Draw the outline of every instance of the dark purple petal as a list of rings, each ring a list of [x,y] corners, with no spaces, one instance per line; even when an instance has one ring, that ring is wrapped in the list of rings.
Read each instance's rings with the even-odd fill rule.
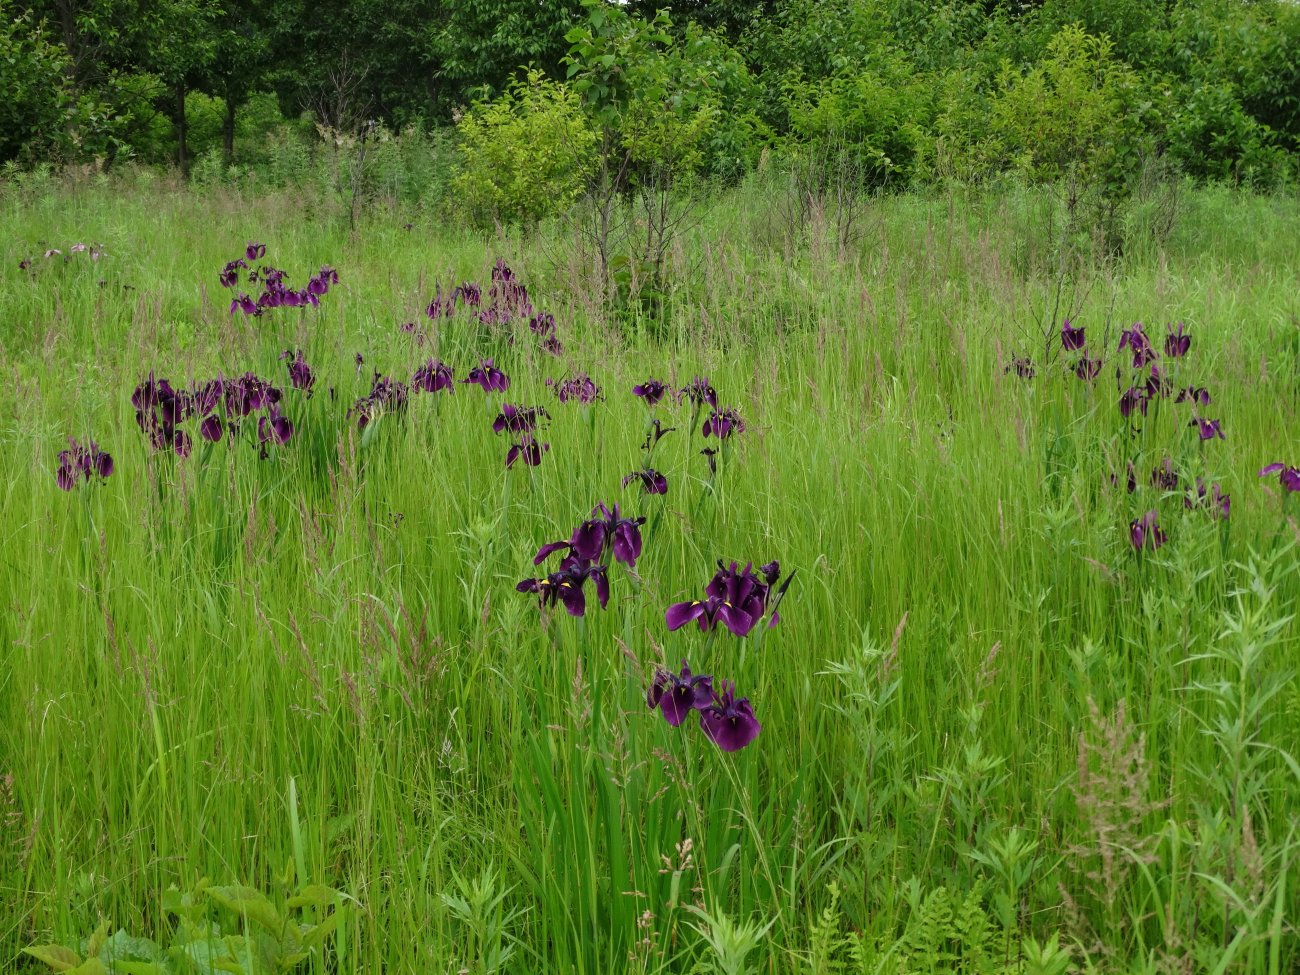
[[[614,527],[612,550],[615,559],[631,568],[635,568],[635,563],[642,550],[642,541],[639,528],[633,521],[623,520]]]
[[[585,598],[580,584],[567,581],[559,583],[557,587],[557,597],[563,604],[570,616],[581,617],[585,615]]]
[[[584,522],[575,530],[571,540],[573,551],[581,558],[592,560],[598,559],[604,548],[606,537],[606,526],[604,522],[592,519]]]
[[[675,631],[690,622],[704,617],[706,613],[706,603],[698,601],[691,601],[671,605],[666,611],[665,616],[667,627],[670,631]]]
[[[223,430],[221,422],[219,418],[216,414],[211,414],[204,419],[200,425],[200,435],[205,441],[212,442],[216,442],[220,441],[223,435]]]
[[[1066,319],[1061,330],[1062,347],[1066,351],[1077,351],[1085,347],[1085,331],[1083,327],[1076,327],[1071,324],[1070,320]]]
[[[755,620],[751,614],[740,608],[723,602],[717,612],[717,618],[736,636],[745,638],[753,627]]]
[[[567,541],[558,541],[543,545],[536,554],[534,561],[535,566],[539,564],[556,551],[571,549],[571,544]]]

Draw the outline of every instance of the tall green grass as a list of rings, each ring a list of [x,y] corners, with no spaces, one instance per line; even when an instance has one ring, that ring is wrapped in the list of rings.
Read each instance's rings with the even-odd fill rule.
[[[594,282],[571,227],[487,241],[425,213],[371,212],[357,229],[314,200],[107,183],[3,187],[0,251],[0,968],[32,942],[78,943],[102,921],[165,940],[162,892],[208,879],[271,889],[289,861],[358,902],[317,971],[685,972],[690,971],[1290,971],[1297,963],[1297,739],[1295,523],[1264,463],[1300,460],[1296,431],[1300,326],[1300,211],[1292,198],[1197,190],[1165,241],[1135,240],[1124,258],[1065,266],[1051,197],[1020,191],[897,197],[871,203],[849,248],[785,219],[775,189],[751,186],[714,201],[676,251],[670,314],[656,321],[598,317]],[[301,346],[320,377],[312,400],[287,393],[298,436],[263,462],[252,448],[198,444],[188,461],[152,454],[135,426],[129,392],[150,372],[178,383],[251,369],[287,384],[278,352]],[[609,611],[548,618],[515,589],[539,544],[566,536],[599,500],[649,517],[635,576],[616,566]],[[548,405],[550,451],[539,468],[506,470],[490,421],[500,404],[470,385],[413,403],[359,439],[344,413],[377,370],[403,377],[431,354],[464,369],[488,354],[511,376],[510,401]],[[460,317],[418,348],[396,326],[419,317],[436,281],[483,280],[502,255],[559,321],[565,357],[485,340]],[[1159,403],[1134,435],[1117,414],[1113,356],[1119,329],[1140,318],[1160,342],[1165,322],[1185,320],[1195,340],[1175,380],[1209,387],[1227,440],[1196,442],[1186,404]],[[681,384],[705,374],[748,423],[711,489],[688,407],[660,411],[677,429],[654,454],[672,487],[663,501],[619,488],[639,462],[646,417],[630,386],[654,374]],[[798,569],[778,625],[757,641],[664,630],[664,607],[702,591],[719,557]],[[653,666],[685,659],[751,697],[764,732],[732,757],[645,709]],[[330,262],[343,280],[316,311],[229,317],[215,273],[252,238],[294,276]],[[54,485],[54,457],[68,436],[94,437],[117,461],[111,480],[66,495]],[[1233,498],[1227,524],[1147,485],[1148,472],[1168,455],[1185,477],[1220,481]],[[1070,310],[1109,359],[1095,388],[1079,382],[1044,341]],[[607,393],[591,410],[557,403],[544,381],[588,370]],[[104,243],[109,256],[17,268],[20,258],[79,240]],[[1127,524],[1156,507],[1170,543],[1136,557]],[[1006,371],[1013,353],[1035,358],[1032,383]],[[1129,460],[1141,486],[1122,489]]]

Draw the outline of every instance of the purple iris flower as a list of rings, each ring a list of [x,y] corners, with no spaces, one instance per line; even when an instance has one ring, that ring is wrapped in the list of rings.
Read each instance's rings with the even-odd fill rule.
[[[634,386],[631,390],[635,396],[641,397],[647,406],[655,406],[660,402],[667,391],[666,385],[657,379],[651,378],[642,383]]]
[[[1152,486],[1164,491],[1173,491],[1177,490],[1181,482],[1180,476],[1173,466],[1172,460],[1166,456],[1162,461],[1160,466],[1153,468],[1151,479]]]
[[[726,410],[720,411],[715,410],[706,420],[702,428],[702,435],[706,438],[710,436],[714,436],[721,440],[729,438],[733,434],[743,433],[745,429],[745,425],[736,408],[727,408]]]
[[[1008,372],[1014,371],[1019,378],[1026,380],[1032,380],[1036,375],[1036,369],[1030,357],[1019,357],[1013,355],[1011,364],[1007,369]]]
[[[536,335],[543,338],[556,334],[556,322],[553,314],[546,312],[541,312],[531,318],[528,323],[530,331]]]
[[[1300,468],[1283,464],[1279,462],[1275,462],[1261,469],[1258,473],[1258,477],[1264,477],[1275,473],[1279,474],[1279,482],[1283,489],[1288,493],[1300,492]]]
[[[199,431],[200,435],[205,441],[212,442],[218,442],[222,439],[223,433],[223,428],[220,418],[214,413],[205,417],[200,424]]]
[[[1208,491],[1204,480],[1198,477],[1196,483],[1196,491],[1194,495],[1189,491],[1184,500],[1185,509],[1191,510],[1197,506],[1206,509],[1216,518],[1227,520],[1230,515],[1230,495],[1222,493],[1220,483],[1214,482],[1210,487]]]
[[[309,395],[316,381],[313,371],[306,362],[301,351],[286,350],[278,357],[282,360],[288,360],[287,367],[291,386],[295,389],[306,391]]]
[[[103,482],[114,472],[114,462],[112,456],[101,450],[93,440],[82,446],[75,438],[68,438],[69,447],[58,454],[58,466],[56,470],[56,482],[63,491],[70,491],[75,487],[79,477],[88,482],[96,476]]]
[[[676,427],[663,427],[661,419],[653,418],[650,423],[645,440],[641,443],[641,450],[650,453],[661,439],[669,433],[676,431]]]
[[[518,434],[532,432],[540,420],[549,419],[549,415],[543,407],[537,406],[527,407],[515,404],[505,403],[500,414],[496,418],[493,423],[493,431],[498,434],[507,431]]]
[[[1081,380],[1086,381],[1092,381],[1096,379],[1100,372],[1102,361],[1100,358],[1089,358],[1085,356],[1079,359],[1074,368],[1075,375]]]
[[[683,661],[679,675],[658,668],[654,680],[647,693],[647,707],[660,710],[669,726],[678,727],[692,711],[702,711],[714,702],[714,694],[711,676],[692,674],[687,662]]]
[[[444,390],[454,393],[455,382],[451,367],[438,360],[432,359],[416,369],[412,376],[411,385],[417,392],[433,392]]]
[[[266,248],[265,244],[251,242],[247,244],[245,251],[245,257],[248,262],[252,262],[263,258],[266,252]]]
[[[177,427],[194,414],[194,396],[189,392],[175,390],[166,379],[157,380],[151,375],[135,388],[131,398],[137,424],[155,450],[173,450],[182,458],[188,456],[190,449],[189,437]]]
[[[1167,397],[1173,393],[1173,387],[1171,381],[1158,364],[1152,364],[1150,368],[1150,374],[1145,384],[1145,388],[1148,399],[1153,399],[1158,396]]]
[[[668,491],[668,484],[666,476],[652,468],[644,468],[644,469],[632,472],[623,478],[622,483],[624,488],[634,481],[640,481],[644,494],[661,495],[666,495]]]
[[[1200,387],[1188,386],[1181,390],[1176,399],[1176,403],[1189,402],[1202,407],[1208,406],[1211,401],[1211,396],[1207,389]]]
[[[358,431],[363,431],[374,418],[383,413],[402,414],[407,407],[409,399],[409,388],[405,383],[399,382],[375,372],[373,376],[371,389],[368,395],[357,400],[348,411],[348,416],[357,416]]]
[[[775,626],[779,619],[776,608],[793,578],[793,573],[778,590],[772,589],[780,575],[779,563],[774,561],[760,567],[761,579],[754,574],[751,563],[741,571],[734,560],[728,568],[719,560],[719,569],[706,588],[706,599],[672,604],[665,612],[665,622],[670,631],[679,629],[694,620],[702,631],[711,631],[719,622],[738,637],[745,637],[771,610],[768,628]]]
[[[436,319],[440,317],[449,317],[454,314],[456,303],[456,297],[459,290],[454,291],[450,297],[444,300],[441,292],[440,284],[435,283],[435,295],[428,304],[425,311],[426,316],[431,319]]]
[[[1141,322],[1135,322],[1131,328],[1122,332],[1118,348],[1121,352],[1126,348],[1131,350],[1133,369],[1142,369],[1155,358],[1155,353],[1145,333]]]
[[[526,466],[537,467],[541,462],[543,454],[549,450],[549,443],[539,443],[532,434],[524,433],[519,440],[511,445],[507,453],[505,465],[508,469],[518,461],[522,460]]]
[[[242,258],[237,259],[227,262],[219,276],[220,284],[226,288],[231,288],[239,281],[239,270],[248,268],[248,266]]]
[[[292,437],[294,427],[291,422],[280,414],[279,405],[272,405],[268,410],[266,415],[259,418],[258,429],[258,442],[263,445],[272,442],[283,445]]]
[[[1139,410],[1145,417],[1148,409],[1150,397],[1146,387],[1131,387],[1122,394],[1119,403],[1120,414],[1125,418],[1130,418],[1134,411]]]
[[[258,304],[247,294],[241,293],[237,297],[232,299],[229,309],[230,314],[240,311],[247,316],[254,316],[260,314],[260,310]]]
[[[1180,358],[1187,355],[1190,348],[1191,336],[1184,333],[1185,326],[1183,322],[1178,322],[1176,329],[1170,328],[1165,339],[1165,355],[1170,358]]]
[[[565,404],[570,398],[586,405],[604,397],[601,390],[587,374],[582,373],[559,383],[550,379],[546,380],[546,385],[555,389],[556,394],[560,402]]]
[[[1158,549],[1167,541],[1167,534],[1158,526],[1158,513],[1154,510],[1149,510],[1139,518],[1130,523],[1130,540],[1135,550],[1140,551],[1145,548]]]
[[[481,305],[481,288],[474,282],[463,282],[454,289],[451,295],[451,302],[463,301],[467,307],[476,308]]]
[[[1207,441],[1215,438],[1226,439],[1220,427],[1220,420],[1196,417],[1190,421],[1189,426],[1198,428],[1199,437],[1201,441]]]
[[[492,305],[503,312],[509,317],[520,315],[531,318],[533,311],[526,288],[502,259],[498,259],[491,273],[490,297]]]
[[[646,522],[644,517],[622,518],[617,504],[610,508],[601,502],[592,512],[592,516],[576,528],[568,541],[552,542],[542,546],[535,557],[534,564],[539,564],[554,552],[566,550],[576,557],[593,561],[602,561],[608,553],[632,570],[642,550],[641,526]]]
[[[489,358],[480,361],[480,365],[471,369],[462,383],[480,385],[485,392],[505,392],[509,387],[509,380],[507,376],[495,367],[493,359]]]
[[[716,477],[717,471],[717,459],[718,450],[715,448],[705,448],[700,451],[701,455],[705,456],[707,462],[710,470],[710,475]]]
[[[706,736],[725,752],[737,752],[756,739],[762,727],[755,716],[748,698],[735,699],[734,683],[725,682],[721,695],[715,694],[713,702],[701,711],[701,727]]]
[[[589,578],[594,581],[598,603],[602,609],[606,608],[609,597],[609,584],[605,566],[596,564],[588,560],[571,556],[563,561],[558,570],[542,578],[532,578],[520,581],[516,587],[516,591],[538,594],[541,607],[562,604],[570,616],[581,617],[585,615],[586,603],[583,586]]]
[[[1061,331],[1062,346],[1065,351],[1077,351],[1083,349],[1085,345],[1085,327],[1075,327],[1068,318],[1064,321]]]
[[[718,400],[716,391],[706,378],[697,376],[688,384],[678,391],[678,400],[688,399],[698,409],[706,404],[716,411],[718,406]]]

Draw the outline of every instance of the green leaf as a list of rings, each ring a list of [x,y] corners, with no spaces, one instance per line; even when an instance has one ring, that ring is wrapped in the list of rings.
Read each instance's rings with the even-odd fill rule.
[[[314,906],[319,907],[336,905],[341,899],[341,894],[333,888],[319,884],[313,884],[303,887],[297,894],[286,901],[286,907],[294,909],[306,906]]]
[[[231,912],[254,922],[273,934],[279,934],[284,926],[284,922],[278,911],[262,893],[254,888],[241,886],[211,887],[205,893],[220,906]]]
[[[342,911],[336,911],[323,921],[303,933],[301,940],[301,946],[309,950],[320,945],[337,928]]]
[[[111,965],[116,962],[156,962],[161,960],[163,956],[162,950],[156,943],[149,939],[130,936],[123,930],[119,929],[114,935],[103,942],[97,955],[104,962]]]
[[[68,972],[81,964],[80,956],[72,950],[61,945],[47,945],[24,948],[23,952],[41,961],[57,972]]]
[[[99,956],[102,947],[107,940],[109,928],[109,923],[108,919],[103,919],[88,941],[86,952],[88,957]]]

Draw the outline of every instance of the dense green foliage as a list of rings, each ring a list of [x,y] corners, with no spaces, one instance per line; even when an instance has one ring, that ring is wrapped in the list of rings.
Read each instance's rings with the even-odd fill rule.
[[[0,189],[0,484],[0,967],[44,971],[23,949],[85,959],[110,930],[190,953],[214,942],[234,961],[267,917],[280,932],[297,884],[340,890],[337,928],[307,952],[301,971],[530,973],[1222,972],[1274,975],[1296,970],[1300,897],[1295,497],[1257,469],[1296,457],[1300,211],[1293,196],[1183,188],[1175,218],[1157,220],[1159,197],[1131,211],[1123,259],[1087,235],[1066,235],[1068,202],[1049,188],[895,194],[874,199],[842,235],[833,209],[802,210],[799,179],[769,170],[699,212],[665,259],[671,288],[653,317],[604,311],[598,267],[583,258],[567,220],[481,237],[401,199],[355,212],[325,168],[298,188],[167,184],[146,168],[63,183],[38,170]],[[294,438],[262,460],[249,444],[196,442],[188,459],[152,451],[137,426],[130,390],[151,372],[179,383],[252,370],[283,384]],[[540,544],[563,537],[599,500],[648,517],[635,574],[614,565],[610,606],[575,620],[516,590]],[[762,640],[665,629],[665,606],[699,594],[717,559],[777,560],[796,579]],[[731,756],[645,707],[652,670],[682,661],[736,683],[763,723],[756,742]],[[1159,344],[1166,322],[1186,321],[1191,354],[1166,363],[1177,386],[1204,385],[1227,439],[1198,440],[1190,404],[1167,397],[1128,421],[1116,409],[1117,333],[1139,318]],[[712,478],[689,403],[658,406],[669,433],[653,457],[671,487],[662,498],[619,484],[639,463],[648,414],[630,389],[655,374],[677,388],[704,374],[747,423]],[[507,335],[466,315],[423,317],[437,281],[486,280],[501,255],[557,321],[563,356],[544,354],[524,323]],[[216,272],[253,237],[293,279],[328,262],[341,278],[317,308],[230,316]],[[512,380],[503,398],[464,384],[359,429],[348,407],[370,388],[371,369],[402,378],[432,355],[465,369],[490,355]],[[551,410],[541,466],[507,469],[491,422],[502,398]],[[93,438],[117,460],[109,480],[59,491],[53,468],[67,437]],[[1089,353],[1107,359],[1095,384],[1078,380],[1058,336],[1063,315],[1086,327]],[[589,407],[559,402],[545,381],[590,372],[606,396]],[[1169,538],[1159,550],[1133,551],[1129,523],[1153,509]],[[311,398],[286,384],[285,348],[301,348],[318,375]],[[189,930],[167,904],[209,888],[219,898]],[[1232,495],[1227,521],[1186,494],[1199,476]],[[302,952],[279,934],[258,949],[289,964]],[[1151,481],[1166,459],[1181,477],[1175,490]],[[324,921],[294,910],[294,939]],[[398,149],[377,141],[380,172]]]
[[[981,180],[1013,170],[1047,182],[1067,176],[1101,188],[1112,202],[1128,196],[1139,173],[1158,170],[1266,186],[1295,178],[1300,144],[1300,7],[1289,0],[1108,0],[1002,4],[971,0],[773,0],[765,5],[699,0],[663,10],[653,4],[582,0],[540,4],[514,0],[349,0],[326,15],[302,0],[246,5],[229,0],[174,0],[124,3],[105,0],[6,0],[0,7],[0,63],[14,95],[3,109],[0,160],[111,163],[128,155],[147,162],[177,161],[184,171],[217,141],[224,165],[257,166],[259,147],[242,136],[239,121],[259,92],[274,95],[282,118],[352,135],[376,121],[395,133],[446,127],[480,101],[500,99],[497,111],[523,110],[511,82],[538,72],[581,93],[596,125],[636,144],[640,168],[684,169],[731,182],[741,177],[767,152],[796,161],[834,146],[859,185],[900,187],[940,179]],[[210,108],[219,120],[219,139],[198,130]],[[618,123],[608,117],[609,98],[622,99]],[[605,168],[596,166],[590,177],[599,188]]]

